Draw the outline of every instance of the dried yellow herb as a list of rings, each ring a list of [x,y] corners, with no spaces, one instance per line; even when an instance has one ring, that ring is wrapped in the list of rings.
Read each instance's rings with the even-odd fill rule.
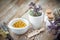
[[[25,24],[22,20],[19,20],[13,24],[13,27],[18,28],[22,28],[26,26],[26,22]]]

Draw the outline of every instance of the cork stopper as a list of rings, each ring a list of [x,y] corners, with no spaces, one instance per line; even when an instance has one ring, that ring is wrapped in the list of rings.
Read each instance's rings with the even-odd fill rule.
[[[46,11],[47,14],[51,14],[52,10],[48,9]]]
[[[49,19],[53,19],[54,17],[54,16],[51,9],[47,9],[46,12],[47,15]]]

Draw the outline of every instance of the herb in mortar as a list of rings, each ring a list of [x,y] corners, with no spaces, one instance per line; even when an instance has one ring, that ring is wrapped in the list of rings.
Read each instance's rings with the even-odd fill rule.
[[[30,15],[35,16],[41,16],[42,14],[43,13],[39,11],[42,10],[41,6],[40,5],[36,5],[36,4],[32,2],[29,4],[30,14]],[[31,9],[32,9],[32,10],[31,11]]]

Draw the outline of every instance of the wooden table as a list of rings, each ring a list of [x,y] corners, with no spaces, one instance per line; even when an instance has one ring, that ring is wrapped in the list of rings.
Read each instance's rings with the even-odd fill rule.
[[[44,27],[45,29],[45,31],[41,33],[39,33],[39,34],[34,36],[30,38],[27,37],[29,33],[33,32],[34,30],[31,26],[33,25],[28,26],[31,27],[25,34],[19,35],[16,34],[10,31],[11,36],[15,39],[13,40],[53,40],[54,36],[50,33],[47,32],[46,27],[44,21],[45,20],[43,20],[41,28]],[[24,18],[28,20],[29,20],[28,17],[28,13],[26,13],[20,18]]]
[[[30,1],[27,1],[23,3],[22,5],[19,6],[16,5],[14,3],[16,3],[15,1],[14,3],[5,6],[7,6],[5,10],[0,10],[0,23],[5,22],[8,24],[9,21],[12,20],[13,18],[16,18],[19,17],[20,18],[23,15],[23,17],[26,17],[27,14],[25,14],[27,9],[28,10],[28,5]],[[14,38],[14,40],[52,40],[53,39],[53,36],[50,34],[47,33],[46,29],[45,32],[41,33],[31,38],[28,38],[26,36],[30,31],[32,31],[33,29],[31,30],[30,28],[27,33],[23,34],[23,35],[17,35],[12,32],[10,32],[12,36]],[[40,0],[38,3],[43,7],[44,13],[46,9],[50,8],[50,9],[54,10],[55,8],[59,8],[60,7],[60,3],[56,2],[56,0]],[[3,7],[4,8],[4,7]],[[2,8],[1,9],[2,9]],[[23,14],[24,14],[24,15]],[[45,26],[44,26],[45,27]]]
[[[9,1],[5,2],[7,1],[3,2],[5,1],[1,2],[0,3],[0,23],[5,22],[7,23],[14,18],[21,17],[24,13],[25,15],[25,11],[28,9],[28,5],[31,1],[35,1],[34,0],[30,0],[30,1],[27,0],[18,6],[16,3],[18,1],[13,1],[11,0]],[[60,3],[58,2],[55,1],[57,0],[40,0],[39,2],[40,4],[43,8],[45,10],[49,8],[53,10],[53,9],[58,8],[60,7]],[[12,1],[12,2],[11,3],[11,1]],[[10,16],[9,17],[9,15],[10,15]]]

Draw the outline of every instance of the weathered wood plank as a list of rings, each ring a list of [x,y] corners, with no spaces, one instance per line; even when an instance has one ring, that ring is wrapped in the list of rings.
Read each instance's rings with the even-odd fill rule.
[[[5,8],[8,8],[8,9],[6,9],[6,12],[4,12],[2,11],[2,13],[0,14],[0,24],[1,22],[5,22],[8,24],[9,21],[12,20],[13,18],[17,18],[18,16],[19,18],[24,14],[26,15],[24,17],[27,16],[27,14],[25,14],[26,10],[28,10],[28,5],[31,0],[29,2],[27,1],[27,2],[22,3],[22,5],[20,5],[20,3],[17,2],[17,3],[13,3],[14,4],[8,5],[8,7]],[[46,31],[43,33],[42,34],[39,34],[33,37],[33,38],[30,38],[30,39],[27,38],[26,35],[27,35],[27,33],[22,35],[19,35],[19,36],[18,35],[17,36],[13,32],[11,32],[12,37],[14,37],[15,40],[19,39],[18,40],[52,40],[53,39],[53,36],[51,34],[48,34]],[[50,8],[50,9],[52,9],[52,10],[56,8],[59,8],[60,7],[60,4],[55,1],[55,0],[40,0],[37,3],[39,2],[39,4],[43,7],[43,10],[45,11],[46,9]],[[12,5],[12,7],[10,9],[9,6],[11,6]],[[32,0],[33,2],[34,0]],[[31,29],[29,31],[31,31]],[[17,39],[15,39],[16,37]],[[16,4],[16,5],[13,5]],[[4,13],[6,13],[4,14]],[[1,15],[3,15],[1,16]],[[18,4],[18,5],[17,4]],[[9,10],[8,10],[9,9]],[[5,11],[5,10],[4,10]],[[4,15],[4,16],[3,16]],[[26,17],[27,18],[27,17]],[[45,26],[44,26],[45,27]],[[15,37],[14,36],[15,36]]]
[[[23,3],[23,5],[17,6],[17,5],[15,5],[13,6],[13,5],[9,5],[12,6],[12,7],[9,8],[9,10],[7,9],[8,10],[2,13],[6,13],[4,15],[0,17],[0,20],[2,22],[4,21],[4,22],[8,22],[10,20],[17,17],[20,17],[21,15],[24,14],[24,13],[28,8],[27,6],[28,5],[28,2],[25,3]],[[27,4],[27,5],[26,4]]]
[[[5,16],[3,15],[7,15],[5,14],[10,11],[14,6],[16,2],[15,0],[14,2],[9,4],[5,5],[7,7],[3,7],[2,6],[3,10],[0,9],[1,10],[0,13],[0,17]]]
[[[22,35],[17,35],[12,32],[11,33],[12,37],[16,40],[53,40],[54,36],[53,35],[48,33],[46,29],[45,32],[41,33],[37,35],[32,38],[30,38],[30,39],[26,37],[27,33]],[[40,0],[41,6],[44,6],[42,7],[46,9],[45,10],[49,8],[53,10],[53,9],[58,8],[59,5],[56,4],[58,3],[52,2],[49,3],[49,2],[45,0],[45,1]],[[26,14],[23,16],[27,18],[26,16],[28,15]],[[17,12],[20,13],[21,9],[20,11]],[[29,31],[31,31],[30,29]],[[51,4],[50,5],[50,3],[51,3]],[[43,8],[43,10],[44,10],[44,9]],[[44,25],[44,27],[45,27],[45,26]],[[13,35],[14,35],[14,36],[13,37]]]

